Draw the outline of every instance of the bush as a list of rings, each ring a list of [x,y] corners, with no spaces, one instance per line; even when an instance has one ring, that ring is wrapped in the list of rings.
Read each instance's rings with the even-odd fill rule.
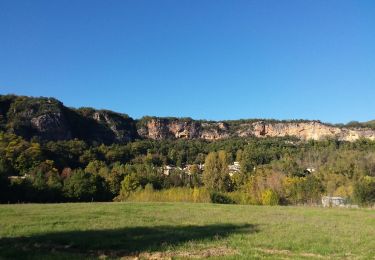
[[[252,197],[247,193],[243,191],[239,190],[235,191],[227,193],[226,194],[235,204],[254,205],[258,205],[257,200]]]
[[[210,194],[210,198],[212,203],[225,204],[234,204],[234,202],[230,197],[225,194],[216,192],[213,192]]]
[[[262,204],[265,205],[278,205],[280,200],[280,199],[277,193],[274,191],[270,189],[269,189],[262,191]]]
[[[361,180],[355,184],[354,191],[354,198],[357,203],[361,205],[370,205],[375,203],[375,177],[366,176]]]

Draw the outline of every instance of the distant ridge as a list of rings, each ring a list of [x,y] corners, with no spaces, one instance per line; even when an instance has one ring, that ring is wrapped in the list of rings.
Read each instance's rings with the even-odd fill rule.
[[[36,138],[40,140],[68,140],[76,138],[92,143],[124,143],[138,139],[153,139],[157,140],[172,139],[196,139],[215,140],[234,137],[295,137],[301,140],[318,140],[326,138],[333,138],[343,141],[353,141],[363,138],[375,140],[375,120],[364,123],[352,122],[346,125],[333,125],[314,120],[286,120],[252,119],[230,120],[216,121],[196,120],[189,118],[163,117],[154,117],[146,116],[136,121],[127,115],[107,110],[99,110],[92,108],[68,108],[55,98],[18,96],[14,95],[0,95],[0,130],[17,134],[27,139]]]

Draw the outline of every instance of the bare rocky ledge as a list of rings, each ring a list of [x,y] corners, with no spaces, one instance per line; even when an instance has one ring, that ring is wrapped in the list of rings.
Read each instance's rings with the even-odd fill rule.
[[[142,138],[158,140],[171,139],[192,139],[217,140],[233,137],[249,137],[253,136],[261,138],[270,137],[295,137],[301,140],[320,140],[326,138],[332,138],[342,141],[354,141],[362,138],[375,140],[375,128],[366,128],[359,124],[357,128],[332,125],[326,124],[319,121],[298,120],[288,121],[266,120],[248,120],[212,121],[194,120],[190,118],[176,118],[146,117],[136,120],[126,115],[107,110],[99,110],[91,108],[82,108],[78,109],[65,107],[63,103],[53,98],[39,98],[10,95],[0,95],[0,131],[4,131],[14,133],[28,139],[35,137],[45,140],[67,140],[75,138],[90,142],[111,144],[112,143],[124,143]]]
[[[203,123],[191,120],[167,119],[153,118],[147,122],[146,126],[142,127],[138,129],[138,134],[144,138],[148,138],[158,140],[169,138],[180,138],[193,139],[198,138],[208,140],[217,140],[231,137],[248,137],[253,136],[261,138],[268,137],[284,137],[289,136],[296,137],[301,140],[320,140],[326,138],[334,138],[343,141],[354,141],[363,138],[375,140],[375,130],[367,128],[342,128],[325,124],[317,121],[299,122],[277,122],[257,121],[249,123],[244,123],[237,126],[238,130],[231,129],[233,126],[224,122],[209,122]]]

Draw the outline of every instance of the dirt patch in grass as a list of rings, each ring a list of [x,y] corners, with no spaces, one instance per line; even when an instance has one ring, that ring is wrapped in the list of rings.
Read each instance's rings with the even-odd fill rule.
[[[124,260],[137,259],[160,260],[164,260],[171,259],[175,257],[190,258],[199,258],[218,257],[223,256],[234,255],[238,253],[238,251],[234,249],[224,246],[219,247],[215,247],[197,250],[181,251],[177,251],[171,252],[173,251],[159,252],[141,253],[136,256],[125,256],[120,259]]]
[[[288,250],[269,249],[263,248],[259,248],[255,249],[263,253],[273,255],[282,255],[290,257],[297,257],[316,258],[327,258],[327,256],[319,255],[321,254],[307,253],[303,253],[305,252],[299,253],[294,253]]]
[[[91,250],[83,251],[76,248],[72,247],[72,245],[61,245],[46,243],[33,243],[35,244],[24,245],[18,244],[14,246],[20,250],[26,252],[34,251],[45,252],[49,252],[54,254],[59,253],[74,253],[75,255],[79,255],[83,258],[88,256],[100,259],[106,259],[119,258],[123,260],[139,260],[143,259],[152,260],[163,260],[172,259],[176,257],[197,259],[201,258],[216,257],[226,256],[238,254],[238,250],[225,246],[210,247],[201,249],[194,249],[175,251],[169,250],[165,251],[161,251],[130,253],[123,250]]]

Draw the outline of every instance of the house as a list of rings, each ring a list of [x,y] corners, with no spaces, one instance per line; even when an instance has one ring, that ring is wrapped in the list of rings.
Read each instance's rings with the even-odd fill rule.
[[[164,175],[169,176],[172,171],[182,171],[184,170],[180,167],[178,167],[170,165],[165,165],[167,166],[162,167],[163,173]]]
[[[316,171],[315,168],[311,167],[310,168],[306,168],[305,171],[306,173],[310,173],[310,174]]]
[[[163,174],[169,176],[170,172],[170,171],[174,169],[174,167],[169,165],[167,165],[163,167]]]
[[[240,164],[239,162],[235,162],[231,165],[228,165],[229,175],[232,176],[236,173],[239,173],[241,169]]]
[[[345,206],[346,202],[345,198],[339,197],[323,196],[322,199],[322,203],[323,207],[341,207]]]
[[[8,179],[10,180],[14,180],[25,179],[30,175],[26,174],[22,176],[9,176]]]
[[[189,175],[193,174],[192,173],[192,169],[193,165],[186,165],[183,169],[183,171]]]
[[[162,170],[164,175],[169,176],[172,171],[175,170],[183,171],[183,172],[189,174],[187,175],[191,175],[193,166],[196,166],[193,164],[189,165],[187,165],[184,167],[183,168],[174,166],[172,165],[166,165],[162,167]],[[239,173],[241,169],[240,164],[239,162],[234,162],[233,164],[229,165],[228,166],[229,175],[232,176],[236,173]],[[200,172],[204,171],[204,164],[198,164],[197,167],[199,171]]]

